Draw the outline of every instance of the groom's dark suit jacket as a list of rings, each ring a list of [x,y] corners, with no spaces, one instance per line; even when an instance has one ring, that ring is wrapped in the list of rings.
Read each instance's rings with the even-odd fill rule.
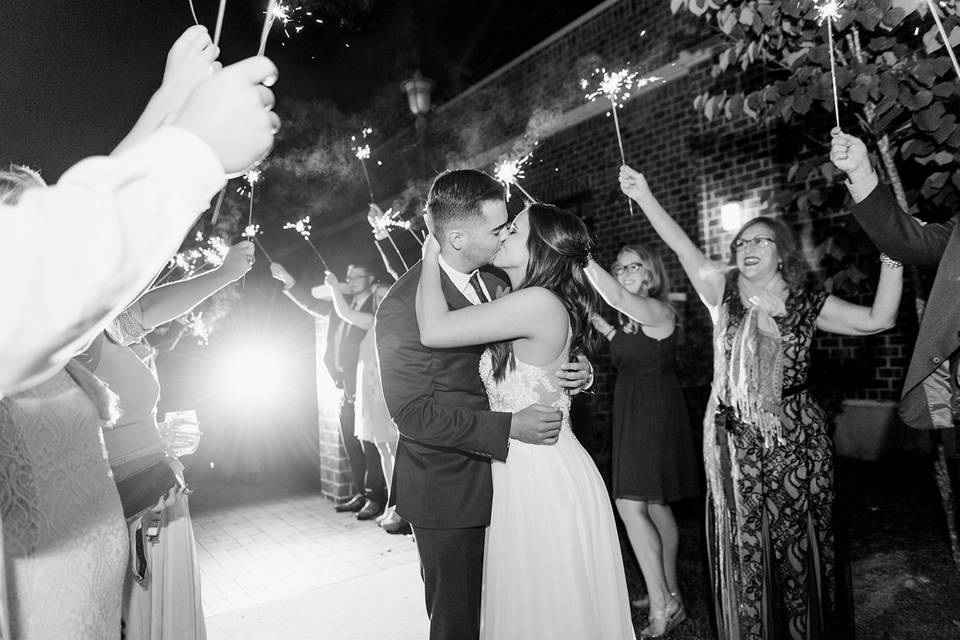
[[[853,205],[852,212],[864,230],[881,251],[906,264],[938,269],[924,313],[904,385],[900,406],[900,415],[909,426],[921,429],[952,427],[947,366],[949,357],[960,347],[960,239],[960,228],[955,217],[946,223],[922,225],[900,208],[894,196],[886,185],[880,184],[861,203]]]
[[[400,433],[395,468],[394,492],[397,497],[397,512],[417,527],[448,529],[485,526],[489,524],[492,495],[490,459],[506,460],[511,414],[491,411],[477,365],[484,346],[433,349],[421,345],[415,309],[415,297],[420,275],[419,262],[397,281],[379,307],[376,318],[376,342],[386,403]],[[471,304],[441,270],[444,294],[451,309],[459,309]],[[483,273],[484,282],[491,292],[504,285],[495,275]]]

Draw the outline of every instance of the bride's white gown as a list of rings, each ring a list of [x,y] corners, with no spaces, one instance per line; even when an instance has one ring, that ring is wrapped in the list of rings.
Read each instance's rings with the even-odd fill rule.
[[[516,359],[516,368],[498,382],[493,379],[489,349],[480,359],[480,371],[493,411],[516,412],[534,403],[554,406],[563,412],[562,427],[557,444],[535,446],[512,440],[506,462],[492,462],[493,498],[491,521],[486,533],[483,575],[483,594],[480,636],[482,640],[617,640],[634,638],[621,553],[611,504],[604,484],[592,459],[571,432],[569,417],[570,398],[556,383],[555,373],[566,359],[566,348],[559,358],[546,366],[534,366]]]

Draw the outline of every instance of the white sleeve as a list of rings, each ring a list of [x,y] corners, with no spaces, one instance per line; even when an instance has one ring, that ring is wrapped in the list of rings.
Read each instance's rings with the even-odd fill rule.
[[[54,187],[28,189],[16,205],[0,205],[0,225],[4,240],[0,256],[0,397],[32,385],[57,371],[145,288],[179,247],[185,235],[225,180],[223,167],[210,148],[193,133],[169,125],[159,129],[148,138],[116,156],[87,158],[68,170]]]

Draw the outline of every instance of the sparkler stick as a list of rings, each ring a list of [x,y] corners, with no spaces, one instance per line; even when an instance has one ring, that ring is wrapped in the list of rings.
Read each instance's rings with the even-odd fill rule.
[[[306,216],[294,223],[286,223],[282,229],[288,229],[295,230],[307,243],[321,262],[326,272],[331,270],[324,258],[314,245],[310,237],[312,229],[310,222],[310,216]]]
[[[423,245],[423,240],[410,228],[409,224],[405,226],[406,230],[414,237],[418,244],[422,247]]]
[[[960,65],[958,62],[947,34],[939,16],[938,9],[934,0],[926,0],[934,19],[942,40],[959,79],[960,79]]]
[[[272,259],[269,254],[257,238],[255,235],[253,239],[256,245],[264,254],[270,263],[273,263]]]
[[[257,56],[263,56],[264,54],[269,34],[275,20],[279,19],[284,24],[290,20],[289,16],[288,9],[283,3],[278,0],[270,0],[268,6],[265,16],[263,28],[261,34],[260,44]]]
[[[400,212],[394,212],[392,208],[387,210],[387,212],[382,212],[379,207],[372,203],[371,206],[371,211],[368,215],[368,221],[373,229],[376,240],[378,235],[385,235],[392,245],[405,269],[410,269],[401,253],[390,232],[390,227],[405,227],[416,239],[416,235],[409,229],[409,222],[401,221],[396,219]]]
[[[213,44],[218,47],[220,38],[222,26],[225,10],[226,0],[220,0],[219,5],[214,37]]]
[[[199,24],[199,21],[196,14],[194,5],[193,0],[188,0],[190,11],[195,24]]]
[[[587,99],[592,101],[604,95],[610,102],[622,164],[626,165],[625,152],[617,111],[623,99],[627,99],[630,95],[628,91],[634,84],[638,73],[624,69],[614,72],[609,72],[604,68],[596,68],[593,74],[602,76],[597,89],[593,92],[585,95]],[[651,77],[641,80],[637,85],[642,86],[651,81],[659,79]],[[586,89],[589,85],[589,81],[581,78],[581,88]],[[628,203],[631,217],[634,215],[632,200],[628,199]]]
[[[840,127],[838,96],[834,42],[832,27],[832,23],[839,19],[840,15],[839,11],[843,4],[837,0],[828,0],[817,7],[818,21],[821,24],[825,21],[827,25],[828,43],[831,76],[836,125],[839,130]]]

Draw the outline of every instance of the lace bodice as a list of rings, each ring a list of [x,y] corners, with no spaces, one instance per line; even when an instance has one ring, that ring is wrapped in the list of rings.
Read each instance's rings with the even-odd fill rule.
[[[488,397],[491,410],[514,413],[536,403],[551,406],[560,410],[563,415],[562,430],[570,431],[569,419],[570,397],[557,383],[556,372],[566,360],[567,347],[556,360],[546,365],[538,366],[526,363],[516,358],[516,369],[508,370],[502,380],[496,381],[493,376],[492,355],[489,349],[485,350],[480,358],[479,369]]]

